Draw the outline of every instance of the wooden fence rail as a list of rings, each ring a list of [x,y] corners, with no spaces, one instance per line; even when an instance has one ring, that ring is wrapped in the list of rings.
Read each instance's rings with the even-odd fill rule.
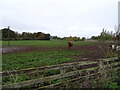
[[[76,62],[72,63],[67,63],[55,65],[48,66],[35,68],[30,68],[18,70],[6,71],[0,72],[1,75],[2,73],[3,77],[5,76],[9,76],[9,73],[13,74],[11,75],[16,75],[16,73],[19,74],[24,73],[29,74],[40,71],[41,72],[47,70],[53,70],[63,68],[65,68],[63,67],[67,68],[78,65],[82,65],[93,64],[97,62]]]
[[[93,62],[87,61],[85,62],[79,62],[67,63],[55,65],[48,66],[35,68],[30,68],[18,70],[6,71],[0,72],[0,76],[2,73],[3,78],[5,76],[9,76],[9,73],[13,75],[25,73],[27,74],[36,72],[40,71],[41,72],[47,70],[52,70],[59,69],[64,67],[68,68],[73,66],[82,65],[94,64],[98,64],[98,62]],[[114,58],[104,59],[101,60],[105,63],[110,63],[115,61],[119,61],[118,60],[115,56]]]
[[[3,85],[3,88],[24,88],[33,86],[37,84],[37,85],[41,83],[48,82],[58,79],[62,80],[60,81],[59,84],[51,84],[47,86],[39,87],[40,88],[51,87],[55,87],[53,86],[59,85],[63,83],[62,81],[63,80],[66,78],[69,79],[66,81],[70,81],[80,79],[81,77],[85,77],[88,76],[86,77],[90,76],[89,77],[97,75],[98,76],[102,74],[100,73],[104,70],[103,69],[109,68],[113,68],[120,69],[120,67],[119,60],[116,58],[109,58],[111,59],[107,59],[99,60],[99,62],[80,62],[68,63],[56,65],[49,66],[36,68],[32,68],[13,71],[9,71],[9,73],[8,72],[8,71],[1,72],[1,75],[2,73],[3,77],[7,77],[11,76],[9,74],[10,73],[15,76],[17,74],[15,73],[22,75],[20,74],[25,74],[29,76],[30,74],[34,74],[40,72],[55,70],[60,70],[60,73],[54,75],[48,76],[46,76],[32,80],[29,80],[21,82],[8,84]],[[37,75],[43,74],[45,73],[40,73]]]

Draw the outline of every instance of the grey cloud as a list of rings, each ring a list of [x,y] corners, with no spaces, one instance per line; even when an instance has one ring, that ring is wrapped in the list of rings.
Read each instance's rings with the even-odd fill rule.
[[[111,30],[115,29],[114,28],[114,25],[117,24],[118,9],[117,4],[119,0],[2,0],[0,6],[0,12],[2,12],[1,18],[0,18],[2,22],[1,21],[1,26],[0,28],[10,25],[11,27],[12,28],[19,32],[25,31],[32,32],[32,30],[37,31],[35,32],[40,31],[50,33],[53,35],[62,36],[60,37],[72,35],[75,36],[84,36],[89,37],[96,34],[97,36],[102,30],[102,28],[107,28]]]

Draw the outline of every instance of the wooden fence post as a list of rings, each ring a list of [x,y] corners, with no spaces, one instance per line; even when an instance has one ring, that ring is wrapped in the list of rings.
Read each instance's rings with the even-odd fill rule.
[[[62,67],[61,69],[60,67],[60,73],[64,78],[64,74],[66,73],[66,67]],[[66,80],[63,78],[61,78],[61,82],[64,82]]]
[[[85,71],[87,72],[87,75],[86,80],[89,80],[90,76],[90,74],[89,70]]]
[[[100,59],[99,66],[99,70],[101,77],[103,74],[103,63]]]
[[[62,74],[66,73],[66,68],[64,67],[60,69],[60,74]]]

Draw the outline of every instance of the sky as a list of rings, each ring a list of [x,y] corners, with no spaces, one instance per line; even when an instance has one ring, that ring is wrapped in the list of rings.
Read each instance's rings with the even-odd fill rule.
[[[5,28],[10,25],[10,29],[16,31],[20,33],[25,32],[42,32],[51,34],[53,36],[65,37],[70,36],[85,37],[90,38],[91,36],[95,36],[99,35],[102,31],[103,28],[107,29],[109,31],[114,31],[115,24],[116,25],[118,25],[118,1],[120,0],[0,0],[0,29]]]
[[[120,2],[119,0],[118,7],[119,7],[118,12],[118,24],[119,26],[118,27],[120,28]]]

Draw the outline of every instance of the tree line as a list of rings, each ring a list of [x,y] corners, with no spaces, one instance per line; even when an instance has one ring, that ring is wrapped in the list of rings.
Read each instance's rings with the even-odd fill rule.
[[[77,36],[73,37],[71,36],[69,37],[65,37],[62,39],[66,40],[79,41],[85,41],[87,39],[85,37],[79,38],[81,37],[75,37]]]
[[[2,32],[2,40],[50,40],[50,34],[46,34],[42,32],[37,32],[33,33],[27,32],[22,32],[22,34],[19,33],[9,29],[10,28],[3,28],[5,29],[1,29],[0,32],[1,34]]]
[[[96,40],[118,40],[119,36],[118,34],[116,35],[117,34],[112,32],[114,31],[108,31],[103,28],[102,33],[101,31],[100,35],[96,36],[92,36],[91,39]]]
[[[51,36],[50,34],[46,34],[42,32],[36,32],[32,33],[28,32],[22,32],[21,34],[12,30],[9,29],[9,27],[7,28],[2,29],[1,28],[0,33],[2,33],[2,40],[45,40],[56,39],[65,40],[80,41],[84,41],[87,39],[84,37],[81,38],[79,37],[74,36],[76,37],[69,36],[71,37],[65,37],[61,38],[56,36]],[[101,31],[100,35],[96,36],[93,36],[89,39],[96,40],[118,40],[116,39],[120,38],[120,36],[118,33],[117,35],[111,31],[108,31],[103,28],[102,33]]]

